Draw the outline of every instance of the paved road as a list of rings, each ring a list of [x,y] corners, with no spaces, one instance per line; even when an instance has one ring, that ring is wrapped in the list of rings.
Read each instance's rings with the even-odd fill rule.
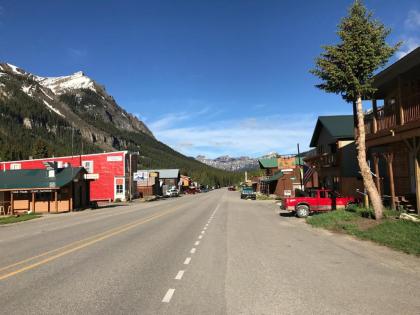
[[[126,206],[50,216],[10,226],[0,226],[0,314],[420,314],[420,260],[373,244],[311,228],[302,221],[292,217],[280,216],[273,202],[240,200],[237,192],[219,191],[145,204],[136,203]]]

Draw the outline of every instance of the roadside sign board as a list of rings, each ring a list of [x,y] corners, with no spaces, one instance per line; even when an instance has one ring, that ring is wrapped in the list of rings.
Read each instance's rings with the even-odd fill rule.
[[[149,177],[149,173],[147,172],[142,171],[138,171],[138,172],[133,173],[133,180],[136,181],[140,181],[147,180]]]

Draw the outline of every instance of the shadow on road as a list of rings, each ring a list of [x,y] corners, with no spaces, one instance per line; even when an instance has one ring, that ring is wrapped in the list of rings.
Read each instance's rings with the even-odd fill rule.
[[[279,216],[284,217],[294,217],[296,216],[295,213],[291,212],[281,212],[280,211]]]

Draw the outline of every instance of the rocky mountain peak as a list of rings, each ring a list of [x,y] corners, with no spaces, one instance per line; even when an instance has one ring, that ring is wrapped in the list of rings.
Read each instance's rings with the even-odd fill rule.
[[[112,96],[108,95],[104,87],[98,84],[82,71],[78,71],[70,75],[55,77],[45,77],[30,73],[14,65],[7,63],[0,63],[0,78],[7,79],[0,83],[0,96],[7,97],[11,95],[7,88],[7,82],[14,82],[9,88],[15,87],[21,85],[19,89],[29,97],[43,105],[48,111],[68,120],[71,124],[80,129],[82,134],[94,142],[98,139],[107,139],[107,137],[98,134],[91,125],[91,121],[99,121],[99,124],[109,124],[109,128],[116,128],[123,131],[134,132],[141,132],[149,136],[154,137],[152,133],[144,123],[129,113],[119,106]],[[115,140],[103,140],[105,148],[109,149],[110,145]]]

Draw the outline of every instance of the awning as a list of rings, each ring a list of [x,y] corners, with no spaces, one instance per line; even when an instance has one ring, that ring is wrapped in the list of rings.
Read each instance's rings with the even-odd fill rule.
[[[272,176],[266,179],[263,179],[262,182],[271,182],[276,181],[282,177],[283,176],[283,172],[279,171],[280,172],[277,172]]]

